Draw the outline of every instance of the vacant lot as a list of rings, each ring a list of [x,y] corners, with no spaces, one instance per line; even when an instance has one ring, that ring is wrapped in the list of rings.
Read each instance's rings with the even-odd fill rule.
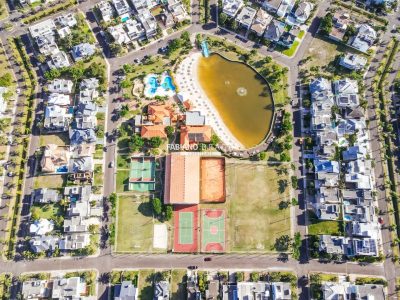
[[[152,300],[154,296],[153,279],[155,272],[155,270],[148,270],[144,269],[139,271],[139,281],[138,285],[139,291],[139,299],[142,300]]]
[[[117,170],[116,181],[116,189],[118,193],[122,192],[126,192],[129,191],[129,170],[125,170],[119,169]]]
[[[174,269],[173,271],[172,269],[171,284],[171,299],[174,300],[178,300],[185,299],[186,297],[186,284],[187,278],[185,269]]]
[[[153,252],[153,225],[160,223],[155,219],[153,219],[151,206],[147,197],[143,202],[132,196],[119,196],[117,218],[117,228],[116,251],[119,252]]]
[[[289,200],[289,184],[288,177],[283,171],[286,167],[270,167],[266,165],[260,165],[236,163],[226,163],[227,185],[227,195],[229,203],[228,235],[228,246],[231,251],[271,252],[276,239],[280,236],[290,234],[290,216],[289,209],[279,209],[279,202]]]
[[[46,176],[36,176],[34,179],[34,188],[61,188],[66,186],[67,179],[67,175],[50,175]]]
[[[67,133],[60,133],[58,134],[40,135],[40,146],[44,146],[48,144],[55,144],[59,146],[62,146],[69,145],[69,137]]]

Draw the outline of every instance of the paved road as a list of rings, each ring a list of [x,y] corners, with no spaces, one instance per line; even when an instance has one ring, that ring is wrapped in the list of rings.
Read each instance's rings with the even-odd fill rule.
[[[134,255],[112,256],[110,247],[105,247],[97,258],[86,257],[78,260],[74,259],[61,259],[39,260],[31,262],[24,261],[12,262],[0,262],[0,269],[18,274],[27,271],[64,270],[80,268],[96,268],[101,273],[109,272],[113,268],[184,268],[190,265],[198,265],[203,268],[215,268],[230,269],[234,268],[253,269],[283,268],[292,270],[299,275],[306,274],[311,271],[327,271],[345,273],[361,273],[379,276],[384,275],[390,282],[389,287],[390,291],[394,292],[394,285],[393,280],[396,274],[392,263],[387,259],[384,265],[374,265],[362,266],[350,263],[344,264],[324,264],[313,260],[303,264],[293,260],[283,262],[273,255],[226,255],[214,256],[211,262],[204,263],[204,256],[198,255]],[[288,58],[265,47],[260,47],[249,41],[245,42],[234,35],[218,28],[215,23],[204,25],[199,25],[199,8],[197,4],[192,3],[192,25],[186,29],[191,33],[205,33],[224,37],[242,47],[257,49],[261,54],[270,56],[290,70],[289,89],[291,98],[296,102],[296,84],[298,77],[298,63],[303,57],[315,34],[319,21],[319,17],[324,16],[329,5],[329,1],[323,1],[319,7],[316,18],[313,22],[302,43],[294,57]],[[109,83],[107,111],[108,109],[106,132],[112,132],[119,124],[111,120],[111,113],[118,105],[112,100],[121,96],[117,84],[116,72],[124,63],[132,63],[135,58],[141,58],[145,55],[153,55],[157,53],[158,48],[167,45],[170,40],[179,36],[179,31],[156,43],[148,45],[145,49],[136,51],[119,58],[113,58],[109,56],[107,47],[100,38],[99,43],[103,48],[109,64]],[[113,168],[108,168],[108,164],[115,161],[115,144],[109,140],[106,144],[104,182],[104,195],[107,196],[115,190],[115,172]],[[78,8],[87,15],[90,26],[98,38],[98,29],[90,10],[98,0],[90,0],[79,3]],[[10,36],[23,34],[26,29],[17,21],[12,32],[2,31],[0,37],[4,42]],[[371,138],[376,141],[372,145],[376,158],[376,171],[378,179],[381,172],[381,162],[379,156],[379,146],[376,142],[377,139]],[[107,291],[107,285],[100,284],[98,297],[106,299]],[[305,220],[297,223],[295,230],[306,234]],[[385,206],[385,196],[380,190],[378,195],[380,206]],[[300,158],[300,152],[298,148],[294,148],[293,155],[294,161],[298,162]],[[295,215],[297,220],[303,220],[303,209],[296,209]],[[385,249],[389,249],[390,236],[384,231]],[[389,16],[389,28],[398,22],[394,16]],[[301,178],[301,166],[296,163],[296,174]],[[370,86],[372,75],[371,71],[367,76],[366,86]],[[294,109],[293,111],[297,129],[298,115],[298,110]],[[390,38],[390,34],[386,33],[381,39],[386,40]],[[373,116],[374,112],[370,107],[368,111],[369,117]],[[367,98],[372,105],[371,94],[367,92]],[[9,18],[13,18],[20,13],[13,12]],[[371,129],[371,137],[377,137]],[[297,130],[295,136],[302,135]],[[377,127],[371,122],[372,128]],[[107,216],[104,223],[107,224]],[[303,298],[308,296],[302,294]]]

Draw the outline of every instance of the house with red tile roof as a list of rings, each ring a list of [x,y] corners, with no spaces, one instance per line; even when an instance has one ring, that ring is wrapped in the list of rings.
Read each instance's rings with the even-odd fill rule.
[[[181,128],[180,139],[180,144],[185,146],[189,146],[190,144],[205,143],[210,143],[211,141],[212,134],[212,130],[211,126],[206,125],[204,126],[182,126]]]
[[[149,139],[153,137],[167,138],[167,135],[165,131],[165,126],[163,125],[143,125],[141,128],[141,137]]]

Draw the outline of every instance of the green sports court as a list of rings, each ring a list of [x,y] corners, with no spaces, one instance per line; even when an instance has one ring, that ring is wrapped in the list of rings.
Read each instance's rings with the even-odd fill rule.
[[[201,240],[201,252],[225,252],[225,211],[221,209],[204,209],[201,213],[201,231],[202,235]]]
[[[178,205],[174,207],[174,252],[197,252],[198,246],[198,236],[197,232],[198,228],[198,212],[197,205],[189,206],[180,206]]]
[[[155,161],[154,157],[132,157],[130,162],[129,183],[129,190],[134,191],[143,192],[155,190]]]

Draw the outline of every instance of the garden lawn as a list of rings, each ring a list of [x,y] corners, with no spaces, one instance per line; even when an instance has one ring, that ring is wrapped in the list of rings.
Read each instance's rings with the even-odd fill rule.
[[[53,217],[63,215],[63,208],[57,203],[50,203],[52,204],[38,205],[34,205],[33,207],[37,208],[36,211],[38,212],[39,216],[39,218],[48,219],[52,219]]]
[[[300,44],[301,43],[297,40],[295,40],[293,44],[290,48],[283,51],[281,52],[285,55],[289,57],[293,56],[295,53],[297,49]]]
[[[153,280],[155,272],[155,270],[150,270],[144,269],[139,271],[139,281],[138,285],[139,293],[139,299],[142,300],[152,300],[154,296]]]
[[[340,235],[341,233],[340,226],[340,222],[342,221],[326,221],[318,220],[316,216],[312,213],[309,213],[309,219],[310,223],[308,226],[308,234],[311,235],[318,235],[322,234],[333,235]]]
[[[0,20],[3,20],[4,19],[9,15],[7,5],[8,7],[6,0],[0,0]]]
[[[67,180],[67,176],[65,175],[48,175],[46,176],[38,176],[34,177],[34,188],[61,188],[66,186]]]
[[[171,284],[171,300],[178,300],[185,299],[186,295],[186,284],[187,278],[185,269],[174,269],[173,271],[172,269]]]
[[[95,185],[100,186],[104,185],[103,184],[103,176],[102,165],[100,164],[95,164],[94,169],[94,181]]]
[[[229,162],[226,166],[226,173],[227,195],[229,207],[228,218],[228,249],[232,252],[267,252],[274,251],[273,247],[277,238],[283,235],[290,235],[290,213],[289,209],[279,209],[279,203],[282,201],[289,201],[290,181],[287,175],[283,174],[278,174],[276,167],[271,167],[264,165],[241,164],[240,162],[234,163]]]
[[[130,191],[129,190],[129,170],[117,170],[116,179],[116,189],[117,193]]]
[[[153,251],[153,225],[159,222],[152,217],[152,209],[148,197],[143,201],[136,200],[133,196],[125,196],[120,195],[118,199],[116,238],[116,252],[147,252],[149,253]]]
[[[97,149],[96,149],[93,157],[95,158],[93,159],[102,159],[103,157],[103,149],[101,148]]]
[[[117,156],[117,168],[120,169],[125,169],[129,170],[130,168],[130,157],[129,155],[119,154]]]
[[[70,145],[69,144],[69,138],[68,133],[57,133],[59,134],[40,135],[40,146],[42,147],[47,145],[48,144],[54,144],[60,146]]]

